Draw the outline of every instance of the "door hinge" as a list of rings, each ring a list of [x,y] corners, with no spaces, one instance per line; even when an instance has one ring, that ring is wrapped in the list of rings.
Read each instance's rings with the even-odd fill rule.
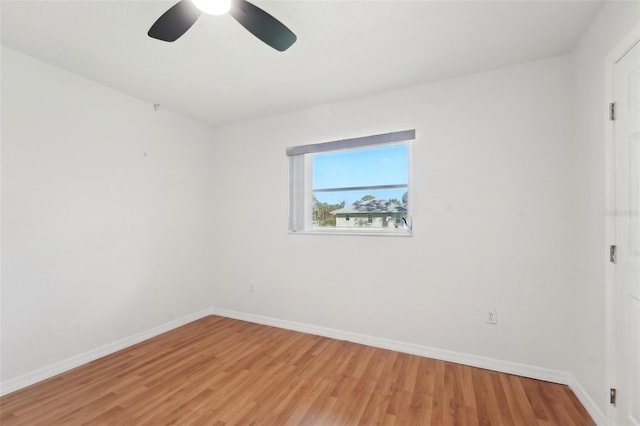
[[[610,245],[610,249],[609,258],[610,262],[615,264],[617,261],[617,246],[615,245]]]
[[[616,390],[615,388],[611,388],[610,391],[610,404],[615,406],[616,404]]]
[[[615,102],[613,102],[609,104],[609,119],[610,121],[614,121],[616,119],[615,108]]]

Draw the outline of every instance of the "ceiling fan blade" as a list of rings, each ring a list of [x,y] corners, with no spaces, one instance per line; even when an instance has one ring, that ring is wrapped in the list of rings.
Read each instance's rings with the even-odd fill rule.
[[[232,5],[229,13],[244,27],[254,35],[268,45],[279,51],[284,51],[290,47],[297,39],[296,35],[283,24],[271,15],[246,0],[232,0]]]
[[[172,42],[176,40],[180,37],[194,24],[201,13],[190,0],[182,0],[165,12],[151,27],[148,32],[148,36],[157,39],[168,42]]]

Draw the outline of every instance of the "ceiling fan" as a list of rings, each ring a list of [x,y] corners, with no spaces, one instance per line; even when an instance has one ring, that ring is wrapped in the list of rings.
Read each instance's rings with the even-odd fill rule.
[[[239,23],[260,40],[278,51],[286,51],[297,39],[296,35],[282,23],[265,11],[246,0],[181,0],[165,12],[151,27],[148,32],[148,36],[162,41],[173,42],[183,35],[196,21],[202,13],[221,15],[229,12]]]

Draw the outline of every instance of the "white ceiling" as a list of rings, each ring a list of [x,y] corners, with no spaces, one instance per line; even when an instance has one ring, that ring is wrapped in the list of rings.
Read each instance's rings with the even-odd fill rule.
[[[253,2],[283,22],[298,35],[298,41],[286,52],[278,52],[259,41],[228,15],[219,17],[203,15],[185,35],[173,44],[150,39],[146,33],[155,20],[176,1],[58,1],[2,0],[0,4],[2,44],[149,102],[160,103],[162,107],[215,125],[252,118],[338,100],[445,79],[569,52],[601,7],[603,1],[413,1],[391,0],[329,1],[315,0]]]

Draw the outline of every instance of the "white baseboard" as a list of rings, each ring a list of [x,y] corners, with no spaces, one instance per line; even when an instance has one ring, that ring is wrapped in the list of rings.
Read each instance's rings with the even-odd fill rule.
[[[600,426],[603,426],[607,424],[606,416],[600,409],[590,396],[582,386],[573,375],[569,374],[569,381],[568,385],[573,392],[581,403],[585,408],[595,423]]]
[[[30,385],[49,378],[100,358],[131,346],[153,337],[204,317],[212,314],[208,308],[192,314],[182,317],[146,331],[125,338],[47,366],[34,371],[0,383],[0,396],[10,393]]]
[[[270,317],[223,309],[211,308],[211,314],[297,331],[367,345],[461,364],[551,382],[568,385],[572,390],[596,423],[601,426],[606,423],[605,416],[588,394],[571,373],[486,357],[441,349],[357,333],[284,320]]]

